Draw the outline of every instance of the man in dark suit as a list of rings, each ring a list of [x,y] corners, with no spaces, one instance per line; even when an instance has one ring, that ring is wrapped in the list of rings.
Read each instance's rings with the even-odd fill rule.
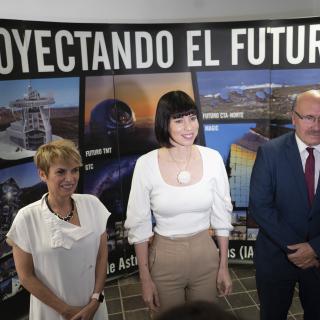
[[[249,209],[249,213],[258,224],[260,229],[256,243],[254,259],[256,270],[256,281],[260,304],[261,320],[285,320],[291,304],[296,284],[299,283],[299,294],[304,313],[304,320],[320,320],[320,270],[319,266],[320,248],[320,189],[318,185],[320,165],[320,90],[310,90],[298,95],[292,111],[292,122],[295,127],[295,131],[272,140],[268,142],[259,148],[251,176]]]

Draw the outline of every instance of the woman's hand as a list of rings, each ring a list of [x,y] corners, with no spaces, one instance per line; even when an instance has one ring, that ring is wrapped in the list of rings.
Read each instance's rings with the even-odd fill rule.
[[[57,313],[62,315],[66,320],[70,320],[74,316],[84,307],[82,306],[69,306],[66,302],[62,300],[41,281],[39,279],[35,274],[33,260],[33,258],[31,254],[24,251],[15,244],[13,247],[13,253],[15,264],[16,269],[20,280],[20,284],[34,296],[38,298],[41,302],[47,305],[56,311]]]
[[[71,318],[75,316],[75,315],[81,311],[82,307],[80,307],[68,306],[61,314],[63,318],[64,318],[67,320],[73,319]]]
[[[157,312],[160,306],[159,297],[158,292],[156,286],[152,280],[150,279],[151,280],[147,280],[141,281],[142,287],[142,297],[145,304],[149,309],[150,310],[155,311]]]
[[[148,257],[149,245],[147,240],[143,242],[137,243],[135,245],[135,250],[138,262],[140,280],[142,288],[142,297],[144,302],[148,308],[152,311],[158,311],[160,305],[158,292],[156,286],[152,280],[149,269]]]
[[[229,271],[227,267],[220,267],[218,271],[217,278],[217,284],[218,296],[220,297],[229,295],[232,291],[232,282],[230,276]]]
[[[70,320],[92,320],[98,308],[99,308],[100,302],[94,299],[92,299],[89,303],[75,314]]]

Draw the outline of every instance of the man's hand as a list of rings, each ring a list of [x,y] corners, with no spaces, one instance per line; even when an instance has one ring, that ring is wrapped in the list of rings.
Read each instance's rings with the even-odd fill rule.
[[[318,267],[319,265],[319,261],[317,260],[317,256],[315,252],[308,242],[304,242],[306,243],[301,243],[287,246],[287,248],[295,252],[287,255],[289,260],[298,267],[304,269],[306,269],[312,267]]]

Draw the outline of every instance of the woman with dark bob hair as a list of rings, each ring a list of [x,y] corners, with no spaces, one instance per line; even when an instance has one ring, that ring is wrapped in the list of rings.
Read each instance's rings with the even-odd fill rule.
[[[198,118],[198,110],[192,99],[183,91],[172,91],[163,95],[158,102],[155,120],[155,133],[161,148],[152,151],[140,157],[135,166],[127,210],[127,219],[124,226],[128,229],[128,239],[135,247],[142,287],[143,299],[151,311],[162,311],[187,301],[198,300],[215,301],[217,295],[227,295],[231,292],[232,284],[229,273],[227,256],[229,231],[232,230],[231,219],[232,208],[228,180],[223,160],[217,151],[194,144],[198,134],[199,125]],[[219,247],[219,252],[208,231],[213,228]]]
[[[34,158],[41,180],[47,185],[48,191],[41,199],[26,206],[19,210],[7,235],[7,241],[13,248],[13,254],[15,265],[21,285],[31,293],[29,320],[78,320],[106,320],[108,315],[103,293],[105,282],[108,256],[106,226],[110,213],[94,195],[75,193],[79,178],[79,169],[82,164],[80,153],[72,141],[63,139],[50,142],[39,147]]]

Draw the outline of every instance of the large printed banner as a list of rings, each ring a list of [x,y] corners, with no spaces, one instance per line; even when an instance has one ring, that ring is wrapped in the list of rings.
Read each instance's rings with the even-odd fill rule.
[[[320,21],[316,18],[294,20],[188,24],[78,24],[0,20],[0,299],[8,298],[20,289],[15,270],[10,247],[5,244],[5,236],[19,208],[39,199],[47,188],[40,181],[32,161],[35,150],[42,144],[55,139],[67,138],[73,140],[80,148],[84,163],[78,192],[96,194],[112,213],[107,226],[109,237],[109,256],[108,277],[112,278],[136,270],[137,264],[133,248],[129,246],[123,225],[132,175],[136,159],[142,154],[158,147],[153,130],[155,107],[160,96],[171,90],[183,90],[195,99],[202,115],[199,143],[218,150],[224,159],[229,178],[234,209],[232,217],[234,229],[231,235],[229,257],[231,261],[251,261],[258,227],[247,215],[249,180],[258,147],[269,140],[291,130],[290,111],[294,95],[306,89],[320,89]]]

